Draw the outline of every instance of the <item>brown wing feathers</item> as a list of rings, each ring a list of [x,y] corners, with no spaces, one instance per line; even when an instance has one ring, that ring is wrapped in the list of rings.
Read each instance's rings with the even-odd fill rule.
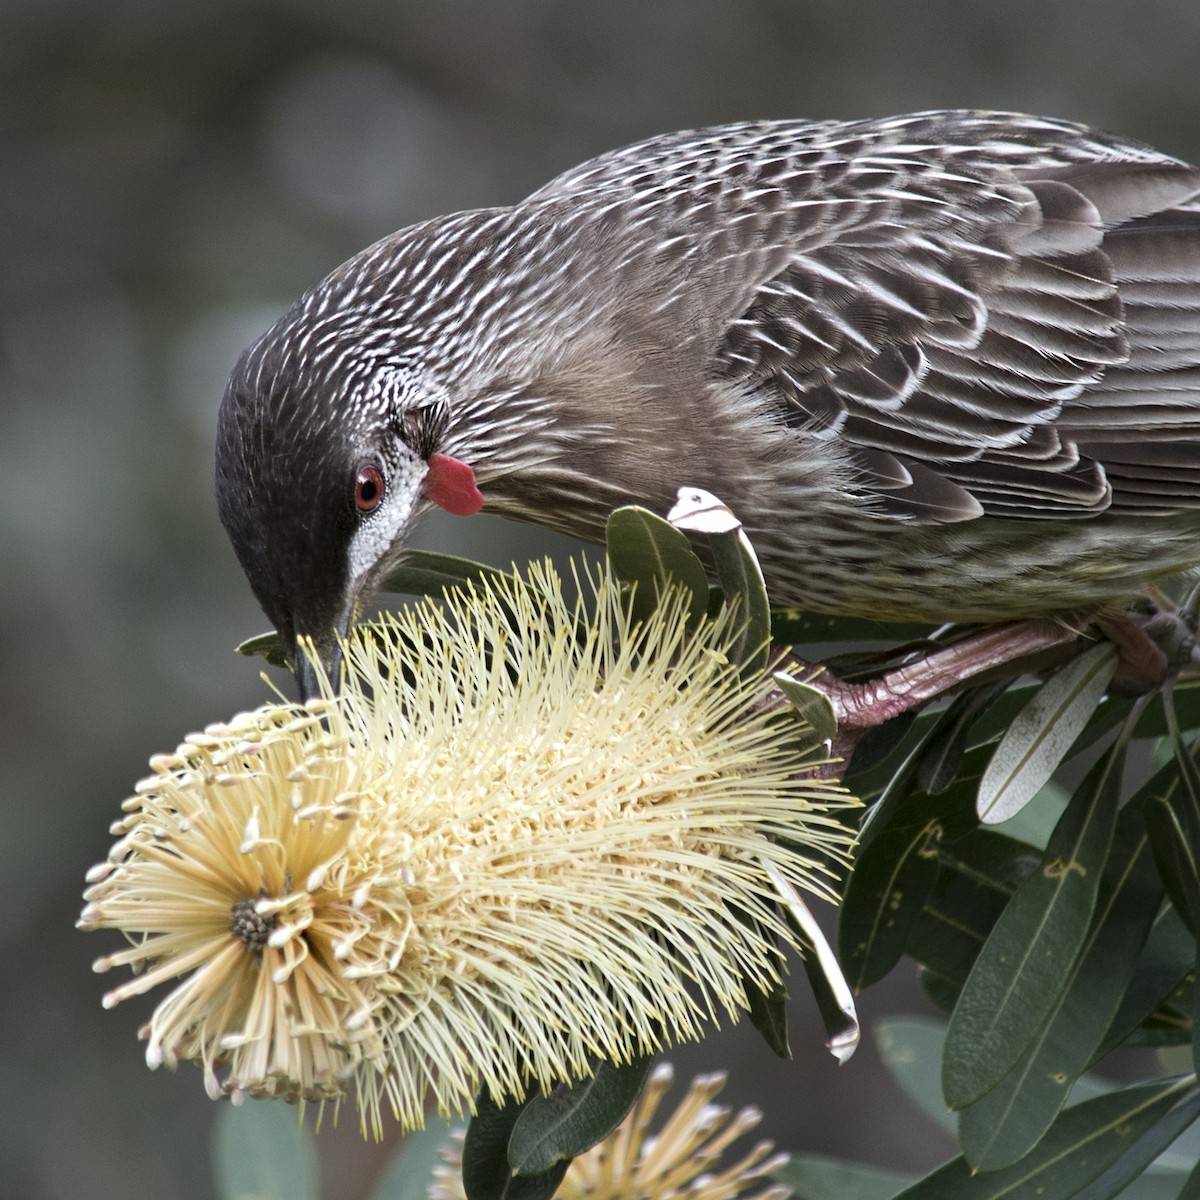
[[[919,522],[969,519],[980,514],[1030,518],[1088,517],[1111,508],[1146,513],[1200,506],[1200,181],[1200,172],[1137,147],[1064,138],[1064,146],[1006,148],[991,155],[987,146],[874,149],[871,162],[889,167],[890,178],[873,181],[881,198],[833,227],[811,217],[793,230],[797,253],[731,322],[716,356],[721,373],[771,386],[795,425],[857,446],[863,485],[884,514]]]

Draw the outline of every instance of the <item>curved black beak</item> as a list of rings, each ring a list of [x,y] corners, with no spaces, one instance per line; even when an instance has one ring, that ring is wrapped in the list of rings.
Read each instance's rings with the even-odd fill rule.
[[[323,630],[320,635],[297,635],[293,651],[294,671],[302,704],[321,695],[321,677],[326,678],[335,693],[340,689],[343,669],[343,643],[349,631],[353,610],[353,604],[340,617],[333,628]]]

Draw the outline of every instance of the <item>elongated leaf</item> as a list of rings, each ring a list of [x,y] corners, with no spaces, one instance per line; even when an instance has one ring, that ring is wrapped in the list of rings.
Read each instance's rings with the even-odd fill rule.
[[[1062,992],[1087,933],[1114,830],[1124,756],[1123,742],[1101,758],[1077,791],[1049,841],[1040,869],[1024,881],[1000,918],[976,960],[950,1022],[943,1068],[944,1095],[952,1109],[962,1109],[996,1086],[1009,1071],[1047,1019]]]
[[[776,1056],[786,1060],[792,1058],[788,1035],[787,1008],[788,993],[782,983],[765,992],[751,981],[746,979],[744,986],[748,1007],[748,1016],[753,1026]]]
[[[932,819],[919,827],[893,830],[875,840],[851,873],[838,922],[838,942],[840,957],[852,988],[858,992],[887,975],[904,954],[912,929],[922,912],[938,876],[937,842],[943,834],[939,821]]]
[[[671,587],[685,588],[689,596],[689,620],[696,621],[704,616],[708,606],[708,584],[704,568],[685,535],[659,516],[642,507],[628,506],[611,512],[606,525],[606,547],[608,559],[614,573],[623,583],[634,585],[632,616],[643,621],[655,610],[659,597]]]
[[[1116,1164],[1162,1121],[1169,1121],[1176,1134],[1200,1109],[1200,1095],[1191,1076],[1133,1086],[1066,1108],[1033,1152],[1014,1165],[995,1172],[974,1172],[963,1156],[956,1158],[901,1193],[895,1200],[1067,1200]]]
[[[888,1200],[913,1181],[913,1176],[815,1155],[792,1155],[775,1174],[779,1182],[790,1188],[796,1200]]]
[[[1146,819],[1160,873],[1176,908],[1194,934],[1200,931],[1200,839],[1193,839],[1184,828],[1185,820],[1178,807],[1165,800],[1154,800],[1148,808]]]
[[[1186,744],[1179,720],[1178,706],[1175,699],[1177,690],[1173,686],[1161,694],[1163,708],[1176,761],[1179,768],[1181,791],[1184,799],[1188,826],[1191,833],[1200,835],[1200,771],[1195,758],[1198,746]]]
[[[503,1105],[497,1104],[485,1090],[476,1097],[474,1114],[468,1125],[464,1141],[462,1171],[463,1184],[468,1200],[495,1200],[502,1196],[512,1174],[507,1151],[509,1137],[525,1103],[512,1100]]]
[[[899,642],[925,640],[934,630],[934,626],[922,623],[889,623],[866,618],[838,616],[808,611],[790,607],[772,607],[772,628],[777,644],[804,645],[848,644],[860,649],[864,643],[877,643],[892,647]]]
[[[1173,749],[1173,765],[1172,787],[1156,799],[1147,812],[1147,823],[1161,875],[1174,904],[1194,934],[1200,931],[1200,773],[1193,758],[1192,749],[1184,743],[1172,698],[1164,694],[1163,702]]]
[[[901,812],[882,832],[857,850],[839,910],[837,938],[838,955],[852,988],[857,992],[885,976],[903,956],[911,932],[933,890],[939,871],[938,847],[948,833],[953,833],[954,806],[941,797],[913,806],[912,814]]]
[[[1165,905],[1158,913],[1146,940],[1133,977],[1107,1032],[1100,1053],[1106,1053],[1131,1038],[1142,1044],[1161,1044],[1179,1041],[1179,1028],[1172,1037],[1169,1027],[1159,1030],[1139,1029],[1166,1000],[1192,967],[1195,941],[1173,905]],[[1126,806],[1127,810],[1140,808],[1156,859],[1159,851],[1154,845],[1154,824],[1161,805],[1173,805],[1183,784],[1180,760],[1174,755],[1144,784]],[[1163,865],[1159,859],[1160,877]]]
[[[1044,685],[1037,683],[1010,684],[1001,695],[982,710],[971,728],[969,744],[972,748],[995,743],[1002,738],[1013,721]],[[1094,711],[1065,757],[1069,758],[1092,745],[1119,725],[1129,714],[1133,705],[1132,698],[1107,694],[1099,701]]]
[[[1148,1171],[1154,1174],[1174,1174],[1178,1176],[1177,1184],[1182,1185],[1184,1179],[1200,1161],[1200,1122],[1196,1122],[1185,1131],[1149,1165]]]
[[[1012,818],[992,828],[1040,850],[1045,848],[1070,799],[1070,791],[1052,780],[1044,786],[1034,798]]]
[[[1200,1095],[1193,1086],[1192,1093],[1158,1121],[1147,1133],[1131,1146],[1092,1183],[1077,1193],[1078,1200],[1106,1200],[1114,1196],[1127,1194],[1126,1190],[1200,1115]]]
[[[1138,806],[1124,809],[1108,862],[1094,924],[1066,987],[1032,1042],[999,1085],[960,1112],[959,1136],[966,1158],[977,1170],[990,1171],[1011,1165],[1029,1153],[1053,1123],[1078,1077],[1092,1063],[1126,989],[1158,909],[1162,894]]]
[[[953,717],[944,710],[931,715],[923,714],[915,720],[918,727],[914,736],[905,740],[906,752],[902,761],[891,768],[877,802],[871,807],[863,821],[858,838],[859,845],[865,847],[890,823],[899,809],[904,806],[916,788],[917,771],[927,746],[945,728],[953,722]],[[865,781],[860,773],[853,772],[847,774],[847,784],[860,796],[865,795],[858,787]],[[895,723],[887,722],[884,728]]]
[[[1036,869],[1041,856],[1023,844],[988,829],[980,829],[948,845],[942,844],[939,854],[941,868],[935,888],[909,938],[908,953],[939,978],[939,1003],[956,1001],[976,959],[998,919],[1023,879]]]
[[[509,573],[489,565],[456,556],[433,551],[413,549],[406,551],[403,561],[382,582],[380,591],[399,594],[440,596],[446,589],[487,580],[509,577]]]
[[[946,1023],[928,1018],[910,1017],[892,1017],[878,1022],[875,1032],[876,1044],[884,1065],[912,1102],[936,1124],[952,1135],[956,1135],[958,1119],[947,1110],[941,1095],[940,1081],[941,1063],[946,1031]]]
[[[1170,703],[1174,710],[1176,722],[1181,730],[1190,731],[1200,728],[1200,675],[1173,680]],[[1168,700],[1163,692],[1163,703],[1147,705],[1139,716],[1133,735],[1138,738],[1149,738],[1165,736],[1170,732],[1166,717],[1165,706]]]
[[[995,824],[1008,819],[1021,809],[1049,779],[1084,728],[1109,684],[1117,664],[1117,649],[1110,642],[1093,647],[1050,677],[1013,721],[1001,741],[980,784],[978,812],[984,823]]]
[[[1200,1160],[1196,1165],[1187,1178],[1178,1194],[1177,1200],[1200,1200]]]
[[[1132,1040],[1132,1036],[1168,999],[1192,967],[1195,942],[1173,907],[1169,905],[1162,908],[1157,916],[1135,968],[1135,973],[1096,1057]],[[1169,1042],[1176,1044],[1186,1037],[1180,1022],[1176,1034]],[[1161,1044],[1168,1039],[1147,1039],[1152,1044]]]
[[[786,1060],[792,1058],[788,1037],[787,1004],[788,992],[782,980],[769,984],[766,990],[752,977],[743,974],[742,981],[750,1022],[774,1054]],[[778,933],[751,914],[739,910],[737,914],[742,922],[754,930],[757,937],[772,945],[778,945]]]
[[[288,670],[292,667],[290,652],[283,638],[275,630],[248,638],[236,647],[236,653],[249,657],[261,657],[270,665]]]
[[[543,1174],[528,1176],[515,1176],[509,1163],[508,1146],[512,1132],[527,1102],[512,1101],[502,1106],[497,1103],[485,1091],[476,1098],[475,1113],[468,1126],[463,1148],[462,1181],[467,1200],[551,1200],[569,1166],[569,1162],[560,1162]]]
[[[654,1061],[653,1055],[619,1066],[602,1061],[590,1078],[556,1088],[548,1095],[535,1095],[524,1108],[514,1125],[508,1143],[508,1163],[518,1175],[540,1175],[586,1151],[609,1135],[622,1121],[638,1098]]]
[[[861,1032],[853,997],[836,957],[819,925],[797,890],[770,861],[763,860],[761,864],[765,874],[770,878],[782,905],[784,915],[812,950],[804,957],[804,967],[827,1032],[826,1046],[840,1063],[846,1062],[853,1054],[859,1043]]]
[[[1160,834],[1156,839],[1153,828],[1151,833],[1164,882],[1181,915],[1189,921],[1193,935],[1200,935],[1200,771],[1194,758],[1195,748],[1185,744],[1173,687],[1163,693],[1163,705],[1178,773],[1179,785],[1174,794],[1149,806],[1147,814],[1149,826],[1153,816],[1160,816]],[[1200,1072],[1200,975],[1200,937],[1198,937],[1192,978],[1193,984],[1190,1011],[1193,1068]],[[1173,847],[1168,844],[1166,814],[1170,812],[1169,832],[1174,834]],[[1194,591],[1193,600],[1200,594]]]
[[[895,778],[892,760],[905,761],[915,746],[924,742],[931,728],[942,715],[940,711],[918,714],[910,710],[865,731],[855,747],[845,772],[845,780],[853,792],[866,800],[878,796]],[[910,776],[915,784],[915,775]]]
[[[928,794],[938,794],[952,785],[958,777],[966,754],[971,745],[971,733],[979,713],[997,697],[1002,688],[971,688],[953,700],[947,711],[947,723],[928,744],[918,768],[918,785]]]
[[[812,728],[822,740],[831,741],[837,732],[837,719],[832,703],[827,694],[814,685],[794,678],[782,672],[772,675],[775,682],[794,709]]]
[[[1000,739],[1016,717],[1036,694],[1042,685],[1038,683],[1021,683],[1010,685],[999,698],[980,713],[971,729],[971,746],[994,744]]]
[[[765,585],[756,554],[742,529],[729,533],[715,533],[709,538],[718,580],[730,601],[738,604],[738,612],[745,617],[745,629],[731,652],[749,674],[761,671],[766,665],[771,634],[770,613]]]
[[[728,601],[736,604],[745,624],[742,634],[731,650],[731,656],[749,673],[761,671],[766,665],[771,634],[771,615],[766,589],[758,559],[737,517],[718,497],[697,488],[680,488],[678,501],[668,516],[669,521],[679,529],[707,535],[717,577]]]
[[[311,1133],[299,1123],[299,1116],[296,1108],[256,1101],[239,1106],[225,1105],[218,1110],[213,1133],[213,1160],[215,1183],[220,1200],[318,1200],[317,1160]]]

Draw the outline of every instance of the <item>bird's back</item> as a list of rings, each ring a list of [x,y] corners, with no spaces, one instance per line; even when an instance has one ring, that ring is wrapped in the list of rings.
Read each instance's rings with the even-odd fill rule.
[[[353,462],[403,430],[414,405],[439,408],[437,445],[419,439],[400,454],[439,452],[470,465],[492,510],[595,538],[611,508],[631,501],[665,509],[679,485],[703,486],[731,504],[755,538],[776,597],[810,607],[904,618],[990,620],[1122,601],[1147,581],[1200,563],[1200,170],[1139,144],[1057,120],[958,110],[856,122],[759,122],[664,135],[594,159],[561,175],[515,206],[449,216],[401,232],[357,256],[302,299],[263,342],[283,365],[265,384],[262,370],[246,376],[245,388],[283,398],[253,420],[302,428],[305,449],[269,468],[250,456],[242,475],[277,479],[302,517],[311,485],[293,463],[320,458],[353,482]],[[226,424],[233,440],[253,441],[251,417],[231,409]],[[397,554],[407,515],[369,574],[372,581]],[[254,513],[245,520],[256,531],[272,514]],[[423,464],[407,471],[419,491]]]
[[[622,238],[645,253],[623,269],[655,281],[662,309],[684,329],[704,329],[708,370],[714,377],[771,391],[790,427],[852,447],[860,485],[882,516],[928,524],[987,516],[1053,520],[1093,517],[1105,511],[1150,515],[1200,508],[1200,171],[1146,147],[1062,122],[1004,114],[948,112],[852,123],[767,122],[668,135],[595,159],[552,181],[530,201],[610,193],[622,210]]]

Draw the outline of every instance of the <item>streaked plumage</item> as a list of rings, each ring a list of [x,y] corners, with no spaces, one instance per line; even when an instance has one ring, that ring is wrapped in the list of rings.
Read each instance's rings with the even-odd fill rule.
[[[597,158],[561,175],[518,205],[444,217],[398,232],[350,260],[299,301],[238,363],[222,407],[217,457],[220,511],[261,603],[283,632],[324,634],[398,557],[433,450],[472,465],[490,509],[592,538],[613,506],[634,500],[665,511],[681,484],[719,494],[748,525],[777,598],[819,609],[901,618],[995,620],[1119,601],[1150,579],[1200,562],[1200,170],[1135,143],[1056,120],[963,110],[870,121],[748,123],[662,136]],[[366,455],[388,463],[388,498],[361,522],[352,509],[354,466]]]

